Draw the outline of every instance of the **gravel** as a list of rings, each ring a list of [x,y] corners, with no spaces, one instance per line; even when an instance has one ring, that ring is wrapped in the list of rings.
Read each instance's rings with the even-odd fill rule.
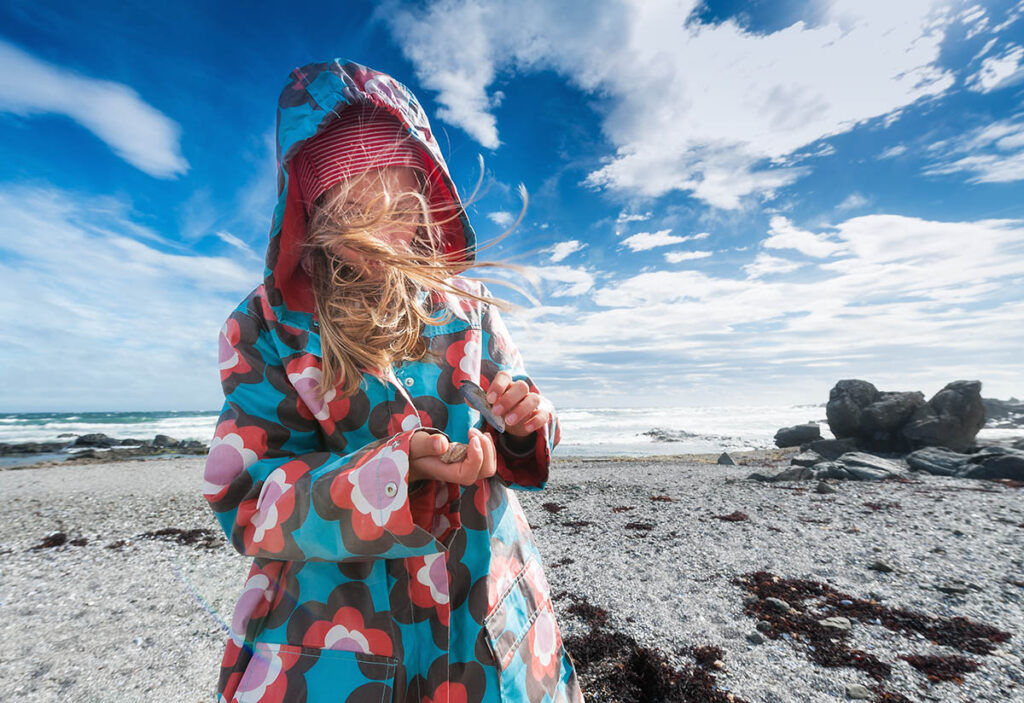
[[[556,460],[548,486],[543,492],[516,492],[532,526],[554,595],[564,591],[609,611],[608,629],[632,635],[642,646],[657,648],[678,666],[693,663],[675,651],[684,646],[714,645],[722,648],[724,667],[716,671],[717,685],[747,702],[844,701],[848,685],[875,685],[869,675],[851,668],[825,668],[811,662],[795,642],[765,637],[761,645],[748,641],[757,623],[742,612],[746,592],[732,577],[755,571],[819,581],[851,595],[935,616],[962,616],[1012,633],[991,655],[965,655],[983,664],[960,683],[932,683],[897,655],[965,653],[853,619],[849,642],[892,665],[892,675],[882,685],[912,701],[1024,701],[1024,493],[997,483],[908,473],[913,482],[829,482],[838,493],[817,494],[814,482],[761,483],[744,478],[753,471],[776,473],[787,453],[767,452],[737,456],[740,466],[714,465],[707,457]],[[212,701],[229,618],[250,563],[229,547],[200,491],[204,458],[198,457],[0,471],[0,635],[7,644],[0,654],[0,699],[23,701]],[[207,531],[216,538],[214,549],[142,534],[169,528]],[[590,628],[566,610],[573,600],[562,596],[554,601],[563,637],[586,634]],[[32,549],[58,531],[67,536],[64,545]],[[715,516],[743,511],[750,519],[724,522]],[[952,585],[967,591],[947,594],[936,587]],[[892,568],[890,572],[868,568],[878,560]],[[651,529],[626,528],[629,523],[647,523]]]

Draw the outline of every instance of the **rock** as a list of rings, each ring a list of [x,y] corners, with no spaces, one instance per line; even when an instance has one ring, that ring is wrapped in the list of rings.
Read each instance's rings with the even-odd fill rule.
[[[829,400],[826,406],[826,416],[831,431],[836,438],[858,437],[860,428],[860,417],[862,410],[872,403],[877,399],[879,392],[875,386],[866,381],[855,379],[840,380],[831,390]]]
[[[759,620],[756,625],[757,630],[761,632],[766,632],[772,630],[772,625],[770,621],[764,620]]]
[[[154,437],[152,444],[153,447],[164,448],[176,447],[179,443],[179,441],[172,437],[163,434],[159,434]]]
[[[781,448],[798,446],[821,438],[820,429],[817,423],[813,422],[782,428],[777,431],[774,437],[775,445]]]
[[[911,419],[902,429],[902,434],[913,448],[928,446],[942,446],[955,451],[968,451],[973,444],[975,437],[985,422],[985,408],[980,395],[981,382],[961,380],[949,383],[924,405],[917,409]]]
[[[758,632],[752,632],[754,633],[749,633],[746,637],[747,640],[753,644],[763,644],[765,640],[763,636]]]
[[[986,427],[1011,429],[1016,428],[1024,428],[1024,403],[1013,397],[1005,401],[996,399],[982,398],[986,417]]]
[[[81,447],[81,446],[90,447],[108,448],[118,444],[118,440],[112,438],[102,433],[92,433],[79,436],[75,441],[72,446]]]
[[[923,393],[916,391],[912,392],[881,392],[877,400],[861,411],[859,435],[870,448],[881,451],[904,451],[910,448],[906,439],[901,432],[902,427],[910,420],[918,409],[926,404]]]
[[[843,464],[837,461],[827,461],[816,464],[813,468],[815,478],[820,479],[832,479],[847,480],[856,478],[846,468]]]
[[[791,605],[785,601],[781,599],[773,597],[769,597],[765,599],[765,604],[773,610],[780,613],[787,613],[791,610]]]
[[[867,567],[874,570],[886,573],[890,573],[894,571],[892,567],[884,562],[880,561],[875,561]]]
[[[906,460],[912,470],[925,472],[936,475],[951,476],[956,475],[958,471],[964,470],[968,465],[968,456],[941,447],[926,447],[910,453],[906,456]]]
[[[652,441],[659,442],[677,442],[688,438],[697,437],[695,434],[680,430],[672,430],[655,428],[641,433],[639,435],[650,437]]]
[[[962,595],[970,592],[971,586],[972,585],[959,579],[952,579],[935,585],[936,590],[946,593],[957,595]]]
[[[820,625],[840,630],[850,630],[852,626],[851,622],[848,618],[840,616],[832,616],[827,618],[817,621]]]
[[[746,478],[749,480],[754,480],[762,482],[773,482],[775,479],[775,477],[763,474],[758,472],[750,473]]]
[[[797,466],[810,467],[824,460],[822,456],[814,452],[807,451],[796,454],[791,457],[791,465]]]
[[[845,453],[854,451],[858,451],[862,449],[855,438],[846,438],[844,439],[821,439],[811,442],[801,449],[815,452],[825,459],[829,460],[833,460]]]
[[[901,473],[900,466],[888,460],[862,452],[848,452],[840,457],[838,461],[850,475],[860,480],[880,480]]]
[[[722,465],[736,465],[736,463],[728,453],[723,452],[717,459],[717,464]]]
[[[69,445],[65,442],[25,442],[23,443],[0,443],[0,456],[22,455],[59,452]]]
[[[838,493],[838,489],[828,484],[823,481],[819,481],[815,488],[815,492],[819,494],[831,494]]]
[[[851,699],[855,699],[866,700],[872,697],[872,693],[865,687],[859,684],[847,684],[845,688],[846,696]]]
[[[128,438],[126,439],[119,440],[117,444],[120,446],[142,446],[148,443],[146,441],[137,439]]]
[[[1024,482],[1024,451],[1000,447],[988,447],[981,452],[970,457],[966,466],[954,476],[965,478],[993,480],[1000,479],[1010,479]]]
[[[815,473],[810,468],[804,467],[792,467],[781,472],[775,475],[772,480],[774,481],[793,480],[803,480],[815,477]]]

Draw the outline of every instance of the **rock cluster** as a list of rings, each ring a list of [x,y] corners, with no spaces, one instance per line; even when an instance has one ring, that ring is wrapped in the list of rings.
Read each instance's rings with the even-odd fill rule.
[[[152,440],[132,439],[116,439],[101,433],[93,433],[78,436],[68,435],[64,441],[48,442],[0,443],[0,456],[16,456],[47,453],[69,453],[69,461],[97,458],[112,460],[158,454],[205,454],[208,449],[206,443],[196,440],[179,440],[164,434],[156,434]]]
[[[1024,438],[1002,445],[979,447],[974,443],[978,432],[985,423],[987,407],[997,409],[1001,422],[1017,422],[1024,407],[1016,401],[982,400],[980,381],[953,381],[927,401],[921,392],[883,392],[867,381],[852,379],[840,381],[832,388],[826,410],[827,421],[835,439],[822,439],[816,422],[780,429],[774,438],[779,447],[799,446],[801,451],[791,458],[791,467],[773,476],[755,473],[748,478],[765,481],[819,479],[879,480],[904,475],[909,471],[964,478],[1024,480]]]

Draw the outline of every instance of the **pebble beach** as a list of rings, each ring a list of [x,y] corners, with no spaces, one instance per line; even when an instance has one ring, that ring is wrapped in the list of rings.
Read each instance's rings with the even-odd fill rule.
[[[736,465],[718,465],[714,454],[642,458],[556,458],[545,490],[517,493],[541,551],[565,645],[576,658],[587,701],[631,701],[616,683],[612,660],[597,660],[589,644],[603,638],[640,651],[625,667],[647,662],[631,675],[671,680],[678,696],[684,680],[700,681],[710,700],[765,702],[869,700],[908,701],[1024,701],[1024,491],[1001,483],[908,472],[898,481],[759,482],[745,478],[753,472],[785,468],[794,449],[735,453]],[[0,633],[7,645],[0,656],[0,701],[213,701],[225,630],[250,562],[228,546],[202,494],[203,456],[0,470]],[[865,653],[861,666],[826,666],[815,660],[806,634],[785,629],[802,616],[832,619],[845,650]],[[757,585],[795,583],[835,597],[774,603]],[[928,632],[953,632],[968,625],[978,628],[967,652],[962,641],[944,645]],[[935,630],[892,629],[891,612]],[[946,668],[927,669],[928,656],[945,657]]]

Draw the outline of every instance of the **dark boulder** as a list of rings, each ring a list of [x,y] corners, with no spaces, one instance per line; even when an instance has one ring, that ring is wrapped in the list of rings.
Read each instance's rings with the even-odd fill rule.
[[[878,398],[879,392],[874,385],[866,381],[855,379],[840,380],[831,390],[829,400],[826,406],[826,417],[830,428],[835,438],[858,437],[860,432],[860,420],[861,412]]]
[[[825,458],[815,452],[807,451],[796,454],[791,457],[791,465],[798,466],[810,467],[824,460]]]
[[[107,448],[118,445],[118,440],[110,437],[102,433],[90,433],[92,434],[80,435],[72,445],[76,447],[84,447]]]
[[[152,444],[153,447],[164,448],[170,448],[179,446],[179,441],[172,437],[163,434],[159,434],[154,437]]]
[[[1024,428],[1024,403],[1012,397],[1006,400],[983,398],[982,401],[985,408],[986,422],[987,427],[1011,429],[1016,428]]]
[[[812,451],[820,455],[825,459],[830,460],[836,459],[843,454],[849,452],[858,451],[862,448],[855,438],[847,438],[843,439],[822,439],[810,442],[808,445],[800,447],[804,451]]]
[[[989,446],[970,456],[967,465],[955,476],[964,478],[985,479],[991,480],[998,479],[1009,479],[1024,481],[1024,451],[1008,447]]]
[[[777,431],[774,437],[775,445],[781,448],[798,446],[821,438],[819,425],[815,422],[810,422],[803,424],[782,428]]]
[[[911,419],[902,429],[902,433],[911,447],[940,446],[959,452],[970,451],[978,432],[985,423],[985,408],[980,395],[981,381],[961,381],[950,382],[925,404],[917,409]]]
[[[953,476],[967,467],[969,456],[939,447],[927,447],[914,451],[906,456],[906,460],[911,469],[917,471],[923,471],[934,475]]]

